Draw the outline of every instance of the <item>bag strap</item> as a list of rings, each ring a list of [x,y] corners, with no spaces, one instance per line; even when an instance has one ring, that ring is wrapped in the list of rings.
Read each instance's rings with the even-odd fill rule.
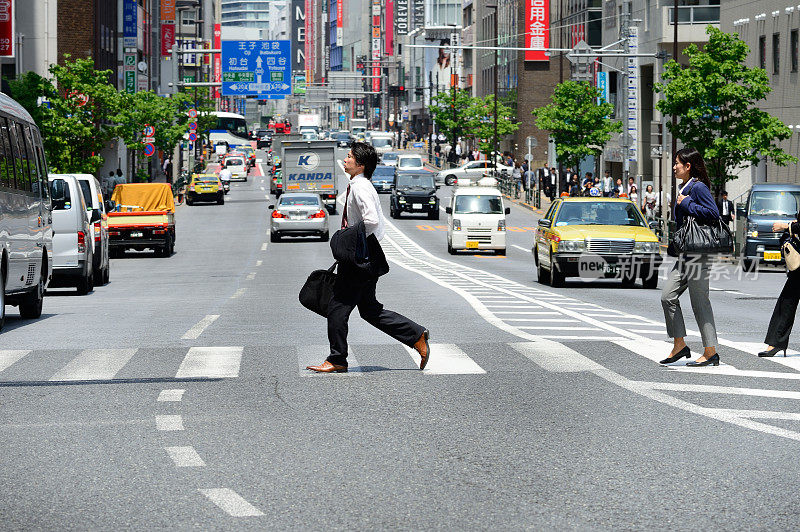
[[[335,261],[331,267],[327,270],[328,272],[333,273],[334,271],[334,270],[338,264],[338,261]]]

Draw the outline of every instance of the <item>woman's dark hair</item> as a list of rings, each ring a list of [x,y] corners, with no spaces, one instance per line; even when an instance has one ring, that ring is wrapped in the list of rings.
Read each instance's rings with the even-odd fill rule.
[[[369,144],[361,142],[354,142],[351,146],[351,150],[353,157],[358,165],[364,167],[364,174],[367,179],[371,179],[373,173],[378,163],[378,156],[374,147]]]
[[[684,148],[676,152],[676,157],[683,165],[690,164],[690,176],[696,179],[706,185],[710,190],[711,186],[707,172],[705,163],[700,152],[693,148]]]

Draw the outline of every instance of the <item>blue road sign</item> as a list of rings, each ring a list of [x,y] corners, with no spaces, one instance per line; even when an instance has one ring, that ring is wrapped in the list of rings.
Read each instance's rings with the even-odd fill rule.
[[[152,143],[148,143],[144,145],[144,154],[149,157],[154,155],[155,153],[155,147]]]
[[[221,41],[222,77],[222,95],[227,96],[235,96],[252,95],[262,99],[270,99],[291,94],[291,65],[290,40],[269,41]]]
[[[195,142],[197,139],[197,135],[193,130],[189,135],[188,137],[191,142]]]
[[[191,123],[190,121],[188,125],[190,130],[196,130],[197,128],[197,122],[192,121]]]

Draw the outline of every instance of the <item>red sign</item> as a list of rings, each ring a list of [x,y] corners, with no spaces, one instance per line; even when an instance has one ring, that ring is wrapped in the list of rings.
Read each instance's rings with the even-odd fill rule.
[[[213,82],[221,82],[221,53],[213,53]],[[215,24],[214,27],[213,48],[217,50],[221,48],[221,24]],[[219,99],[220,97],[220,92],[219,87],[214,87],[212,93],[212,97]]]
[[[161,10],[161,22],[175,22],[176,12],[176,0],[161,0],[160,4]]]
[[[0,56],[9,57],[14,56],[14,21],[12,5],[13,0],[0,0]]]
[[[549,0],[525,0],[526,4],[525,30],[525,48],[549,48]],[[549,57],[546,54],[545,50],[537,51],[527,50],[524,57],[525,61],[548,61]]]
[[[161,56],[163,57],[170,56],[175,42],[175,24],[165,23],[161,23]]]
[[[384,51],[387,56],[393,56],[393,49],[394,41],[393,43],[394,31],[394,0],[386,0],[385,11],[385,23],[384,27],[385,35],[385,42]]]

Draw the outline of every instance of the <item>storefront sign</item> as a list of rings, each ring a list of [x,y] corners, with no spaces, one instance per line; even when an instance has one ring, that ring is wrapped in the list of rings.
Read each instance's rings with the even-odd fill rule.
[[[213,82],[221,82],[221,53],[213,53]],[[213,48],[219,50],[221,47],[221,24],[214,24],[214,41]],[[220,92],[218,87],[214,87],[212,91],[212,97],[219,99],[220,97]]]
[[[395,21],[396,31],[398,35],[406,35],[409,31],[409,0],[394,0],[395,6]]]
[[[381,9],[381,0],[372,0],[372,23],[371,56],[373,63],[372,70],[372,82],[371,84],[373,92],[380,92],[381,88],[381,78],[380,80],[381,70],[379,64],[381,57],[381,41],[380,37],[381,31],[381,18],[380,13]]]
[[[161,22],[170,22],[174,23],[176,14],[176,0],[160,0],[161,14]]]
[[[0,56],[5,57],[13,57],[15,52],[14,49],[14,22],[12,0],[0,1]]]
[[[137,43],[138,8],[137,0],[124,0],[123,11],[123,46],[129,48],[137,48]]]
[[[394,46],[394,0],[386,0],[385,9],[385,23],[384,28],[385,42],[384,51],[387,56],[394,56]]]
[[[549,2],[546,0],[525,0],[526,4],[525,33],[525,48],[549,48]],[[537,51],[525,50],[525,61],[548,61],[549,58],[545,50]]]
[[[175,40],[175,24],[162,22],[161,27],[161,56],[164,57],[170,56]]]

